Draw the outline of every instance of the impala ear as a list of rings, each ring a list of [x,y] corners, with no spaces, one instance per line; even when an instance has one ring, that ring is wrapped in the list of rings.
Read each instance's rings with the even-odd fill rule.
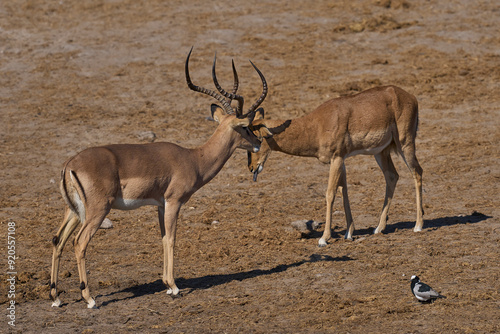
[[[211,107],[211,114],[213,119],[219,124],[222,119],[222,115],[224,115],[224,110],[219,106],[215,104],[212,104]]]
[[[263,124],[260,130],[261,133],[264,138],[268,138],[272,137],[274,133],[269,130],[271,129],[269,129],[264,125]]]
[[[232,123],[232,127],[234,128],[239,127],[248,127],[251,123],[250,119],[246,118],[238,119],[240,118],[235,118]]]
[[[261,107],[256,110],[254,120],[260,120],[264,119],[264,109]]]
[[[254,130],[252,131],[257,130],[258,133],[260,138],[268,138],[272,137],[274,133],[270,131],[265,124],[263,119],[257,119],[259,120],[254,120],[251,127]]]

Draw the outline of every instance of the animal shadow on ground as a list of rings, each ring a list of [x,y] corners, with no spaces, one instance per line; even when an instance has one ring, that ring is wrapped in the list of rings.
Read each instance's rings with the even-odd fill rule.
[[[197,290],[208,289],[212,287],[225,284],[236,280],[241,281],[267,275],[283,272],[291,268],[298,267],[306,263],[311,263],[325,261],[325,262],[352,261],[353,259],[348,256],[334,257],[323,255],[313,254],[307,259],[288,264],[279,265],[270,269],[258,269],[242,272],[229,274],[211,275],[195,278],[185,279],[181,277],[175,280],[179,287],[184,290],[180,295],[187,295]],[[115,302],[131,299],[163,291],[166,287],[161,279],[156,281],[130,287],[105,295],[98,296],[98,297],[109,296],[124,293],[132,293],[132,296],[120,297],[102,302],[100,306],[105,306]]]
[[[470,215],[462,215],[447,217],[437,218],[429,220],[424,220],[424,225],[423,230],[432,228],[436,229],[441,227],[448,226],[471,223],[470,224],[477,223],[493,217],[481,213],[474,210]],[[406,221],[404,222],[400,222],[393,224],[388,224],[386,228],[382,233],[392,233],[398,230],[407,229],[413,229],[416,221]],[[374,228],[364,228],[366,229],[355,230],[354,235],[362,235],[373,234]],[[345,229],[344,231],[341,233],[345,233]]]

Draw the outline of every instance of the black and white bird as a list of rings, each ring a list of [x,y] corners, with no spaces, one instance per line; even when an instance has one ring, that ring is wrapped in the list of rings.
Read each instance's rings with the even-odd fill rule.
[[[419,277],[415,275],[414,274],[411,278],[411,288],[412,292],[415,296],[420,302],[430,302],[438,298],[445,298],[447,297],[441,295],[430,287],[430,286],[420,281]]]

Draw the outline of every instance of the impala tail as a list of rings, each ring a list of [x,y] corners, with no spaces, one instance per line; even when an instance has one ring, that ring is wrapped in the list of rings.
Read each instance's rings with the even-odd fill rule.
[[[86,200],[84,191],[82,186],[76,174],[73,170],[67,168],[67,163],[63,169],[61,173],[60,190],[63,198],[70,209],[73,212],[79,217],[80,222],[85,221],[85,204],[84,204]]]

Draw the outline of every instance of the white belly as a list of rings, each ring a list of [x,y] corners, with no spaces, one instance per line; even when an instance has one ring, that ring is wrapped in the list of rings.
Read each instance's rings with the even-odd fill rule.
[[[117,198],[114,203],[113,202],[112,208],[122,210],[133,210],[143,206],[151,205],[158,206],[162,206],[163,204],[154,199],[129,199]]]
[[[391,143],[392,139],[391,133],[387,133],[384,137],[382,141],[380,141],[380,144],[376,146],[368,146],[367,144],[367,148],[353,151],[349,153],[346,157],[346,158],[351,156],[360,155],[358,154],[365,155],[375,155],[380,153]]]
[[[347,155],[347,157],[358,155],[375,155],[380,153],[384,149],[387,147],[388,143],[386,145],[373,148],[358,150],[354,151]]]

